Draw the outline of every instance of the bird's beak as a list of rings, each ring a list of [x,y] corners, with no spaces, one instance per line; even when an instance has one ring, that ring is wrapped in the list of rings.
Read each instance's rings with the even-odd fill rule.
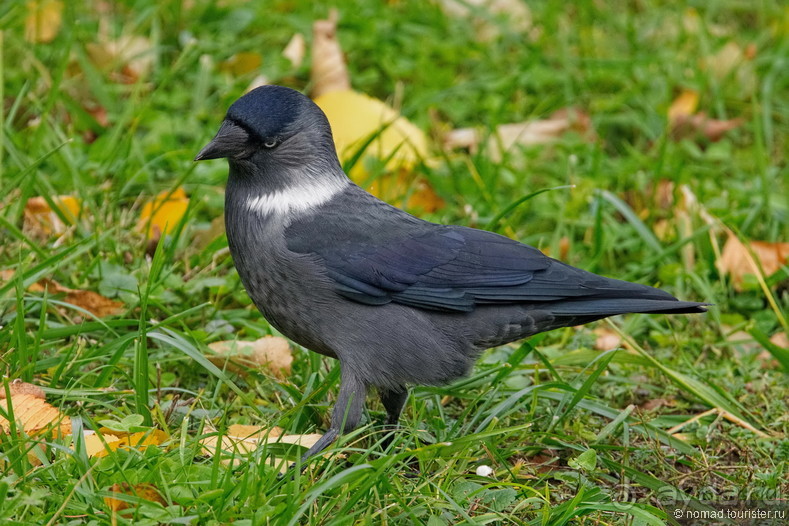
[[[249,150],[249,134],[241,127],[225,119],[216,135],[197,155],[194,160],[197,161],[214,159],[235,157],[245,153]]]

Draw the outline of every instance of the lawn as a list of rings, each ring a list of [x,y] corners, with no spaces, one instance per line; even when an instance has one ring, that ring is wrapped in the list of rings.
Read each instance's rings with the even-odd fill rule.
[[[337,34],[353,89],[391,105],[431,140],[424,157],[392,168],[391,160],[351,155],[344,162],[366,185],[389,180],[397,191],[389,200],[428,220],[495,230],[592,272],[661,287],[679,298],[715,304],[704,315],[631,315],[549,333],[485,352],[470,377],[447,387],[414,387],[393,442],[385,447],[382,405],[371,396],[364,424],[300,471],[282,477],[272,458],[297,459],[301,447],[259,442],[260,434],[306,435],[325,431],[339,383],[338,364],[293,344],[290,370],[218,361],[209,343],[278,336],[249,301],[232,264],[222,222],[226,162],[193,163],[194,156],[216,131],[228,106],[251,86],[266,81],[311,93],[312,22],[329,17],[329,7],[306,1],[40,1],[0,3],[0,71],[3,107],[0,143],[0,362],[4,376],[0,412],[0,522],[19,524],[640,524],[674,523],[675,508],[698,514],[729,498],[769,501],[789,497],[789,286],[789,8],[778,0],[699,2],[497,2],[505,11],[478,7],[460,13],[452,0],[337,0]],[[562,130],[503,149],[501,124],[563,122]],[[305,60],[282,55],[297,32],[307,40]],[[475,129],[471,143],[452,147],[451,131]],[[246,446],[232,445],[241,425],[256,433]]]

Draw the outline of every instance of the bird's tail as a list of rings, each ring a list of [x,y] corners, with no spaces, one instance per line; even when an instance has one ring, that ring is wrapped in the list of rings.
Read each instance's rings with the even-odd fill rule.
[[[680,301],[674,298],[670,299],[651,299],[632,297],[628,298],[586,298],[569,301],[555,302],[548,310],[555,316],[594,316],[599,318],[628,313],[677,314],[700,313],[706,312],[707,303]]]

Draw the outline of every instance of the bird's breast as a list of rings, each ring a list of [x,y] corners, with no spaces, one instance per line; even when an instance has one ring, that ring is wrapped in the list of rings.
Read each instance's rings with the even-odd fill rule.
[[[284,233],[286,222],[275,215],[262,216],[233,206],[227,206],[225,216],[228,245],[235,265],[247,293],[264,316],[275,328],[294,341],[314,351],[331,356],[336,355],[321,338],[322,331],[321,326],[329,318],[324,311],[328,309],[326,300],[335,297],[327,278],[321,275],[316,265],[307,257],[292,252],[287,249]]]

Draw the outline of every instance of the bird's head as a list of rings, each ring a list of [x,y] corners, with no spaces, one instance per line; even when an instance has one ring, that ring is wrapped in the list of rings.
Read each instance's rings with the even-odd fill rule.
[[[328,120],[320,108],[307,97],[295,90],[279,86],[269,85],[257,88],[240,98],[231,105],[217,134],[195,157],[196,161],[221,158],[227,158],[231,168],[231,177],[253,178],[272,189],[285,185],[306,183],[293,179],[338,176],[345,177],[337,157]]]

